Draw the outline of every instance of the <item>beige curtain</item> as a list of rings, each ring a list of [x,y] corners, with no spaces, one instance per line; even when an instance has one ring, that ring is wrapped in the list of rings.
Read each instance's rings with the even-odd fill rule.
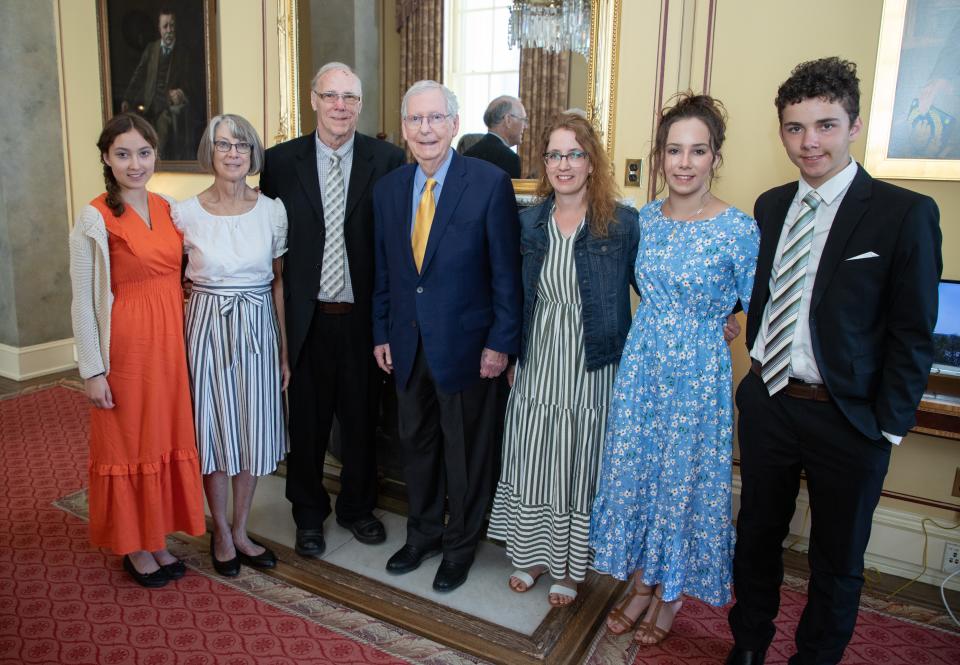
[[[400,93],[401,97],[412,84],[420,80],[428,79],[442,82],[443,54],[443,0],[397,0],[396,9],[396,20],[397,30],[400,34]],[[408,159],[412,158],[408,150]]]
[[[521,158],[521,174],[526,178],[538,178],[543,164],[539,148],[542,132],[554,114],[568,107],[570,58],[568,52],[552,53],[540,48],[525,48],[521,50],[519,96],[526,109],[529,123],[519,150]]]

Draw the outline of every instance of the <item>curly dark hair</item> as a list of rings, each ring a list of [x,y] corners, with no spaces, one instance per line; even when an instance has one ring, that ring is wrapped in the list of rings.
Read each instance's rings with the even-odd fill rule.
[[[782,120],[784,107],[812,98],[822,98],[832,102],[839,102],[847,113],[852,124],[859,115],[860,91],[856,64],[835,56],[801,63],[793,69],[789,78],[779,87],[775,102],[778,112],[778,117]]]
[[[679,93],[670,100],[667,106],[662,109],[659,116],[653,145],[651,149],[650,161],[653,165],[652,176],[656,178],[656,193],[659,194],[665,186],[665,176],[663,172],[664,153],[670,128],[676,121],[692,118],[700,119],[707,127],[710,139],[710,150],[717,160],[716,166],[711,172],[711,183],[715,176],[715,172],[722,165],[723,159],[721,150],[725,137],[727,114],[723,103],[708,95],[698,94],[689,91]]]

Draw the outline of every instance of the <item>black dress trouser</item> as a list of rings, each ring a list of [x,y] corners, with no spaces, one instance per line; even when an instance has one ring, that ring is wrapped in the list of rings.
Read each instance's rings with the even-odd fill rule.
[[[742,489],[734,564],[734,588],[737,601],[728,616],[736,644],[742,649],[765,650],[773,640],[783,577],[782,548],[795,508],[802,470],[806,475],[811,513],[809,553],[810,577],[807,603],[796,631],[797,654],[790,659],[791,665],[822,665],[839,663],[854,631],[863,579],[863,557],[870,535],[871,525],[889,463],[891,444],[885,439],[871,440],[853,427],[834,403],[800,399],[779,393],[770,398],[760,376],[750,372],[737,389]]]
[[[331,500],[323,484],[325,455],[334,415],[340,424],[341,490],[336,503],[337,517],[349,522],[371,516],[377,500],[377,475],[375,438],[382,374],[376,365],[371,345],[355,335],[355,310],[344,314],[327,314],[317,307],[288,388],[289,406],[290,452],[287,459],[286,495],[293,507],[293,516],[298,528],[319,529],[331,511]]]
[[[408,498],[407,544],[423,549],[442,548],[444,559],[460,563],[471,563],[481,535],[483,520],[496,480],[494,474],[499,458],[496,417],[498,392],[496,380],[479,378],[479,356],[477,360],[478,380],[461,392],[443,393],[436,384],[427,363],[421,342],[418,347],[410,378],[404,390],[397,387],[399,436],[404,455],[404,473]],[[449,517],[444,525],[444,498],[449,503]]]

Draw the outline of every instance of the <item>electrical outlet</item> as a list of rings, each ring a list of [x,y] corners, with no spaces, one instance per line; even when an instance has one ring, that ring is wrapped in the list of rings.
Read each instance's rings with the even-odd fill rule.
[[[626,161],[625,178],[624,185],[628,187],[639,187],[642,174],[642,159],[628,159]]]
[[[945,542],[944,553],[942,567],[942,571],[948,574],[960,570],[960,543],[956,542]]]

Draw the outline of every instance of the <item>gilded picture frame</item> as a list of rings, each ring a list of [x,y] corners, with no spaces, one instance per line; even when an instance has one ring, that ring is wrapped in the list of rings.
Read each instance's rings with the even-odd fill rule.
[[[960,40],[960,0],[884,0],[872,103],[868,125],[865,165],[874,177],[889,178],[945,180],[960,180]]]
[[[157,171],[203,172],[195,158],[200,138],[210,119],[219,113],[219,81],[217,65],[216,0],[97,0],[102,105],[104,121],[125,110],[138,113],[148,119],[157,131],[159,139]]]

